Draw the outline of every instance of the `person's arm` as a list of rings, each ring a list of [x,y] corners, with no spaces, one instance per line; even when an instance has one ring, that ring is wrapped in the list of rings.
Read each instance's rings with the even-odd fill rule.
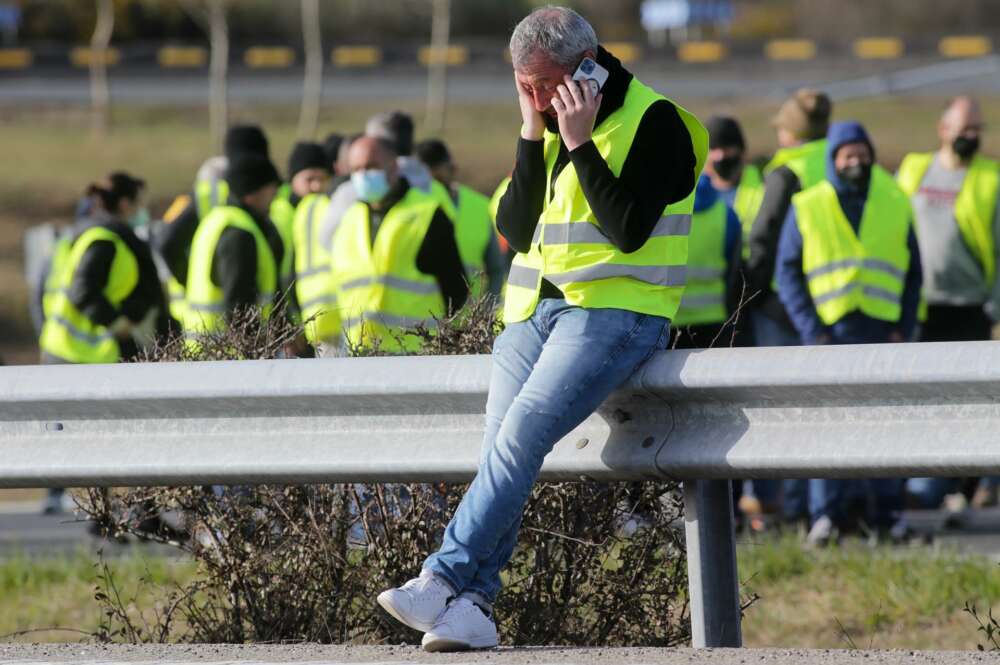
[[[114,242],[101,240],[93,242],[82,256],[74,274],[68,292],[68,297],[77,310],[95,324],[105,326],[111,325],[119,316],[119,311],[108,301],[103,292],[107,285],[116,252]]]
[[[902,341],[912,341],[917,325],[923,279],[921,256],[915,230],[911,225],[907,240],[908,249],[910,256],[910,262],[905,281],[901,305],[900,332],[902,336]]]
[[[727,263],[726,280],[726,300],[727,312],[731,314],[740,307],[740,299],[743,295],[743,288],[741,276],[742,230],[740,221],[736,213],[727,206],[727,218],[724,251]]]
[[[591,139],[569,153],[585,196],[603,231],[614,246],[624,253],[635,252],[646,243],[667,206],[687,198],[695,187],[695,157],[690,134],[673,104],[664,100],[651,105],[643,117],[619,177],[615,176]]]
[[[546,179],[546,169],[544,159],[544,140],[533,141],[522,138],[518,142],[516,162],[511,182],[500,201],[497,214],[497,228],[514,250],[521,253],[527,253],[530,249],[532,239],[545,203]]]
[[[777,269],[778,295],[802,340],[805,345],[823,343],[826,332],[826,328],[820,320],[808,289],[808,281],[803,271],[803,240],[796,221],[794,207],[788,213],[780,234],[777,252]]]
[[[211,276],[213,282],[223,291],[223,305],[228,318],[239,308],[248,308],[257,306],[258,289],[257,284],[257,251],[255,238],[248,232],[235,228],[228,228],[221,233],[212,261]]]
[[[488,291],[490,295],[499,298],[502,292],[506,271],[506,262],[500,249],[499,242],[496,236],[492,231],[492,225],[488,244],[484,253],[484,258],[485,270],[488,281]]]
[[[182,284],[186,285],[190,247],[200,222],[196,203],[192,200],[174,219],[165,219],[163,224],[158,225],[158,229],[152,240],[153,249],[163,258],[166,265],[174,278]]]
[[[438,284],[449,314],[456,312],[465,305],[469,292],[468,282],[455,237],[454,226],[446,214],[439,207],[433,218],[417,256],[416,265],[421,272],[434,277]]]
[[[779,241],[790,207],[792,196],[800,190],[799,180],[792,171],[785,166],[770,173],[765,179],[765,192],[761,207],[748,235],[749,255],[746,266],[746,272],[751,293],[769,292],[775,272],[775,265]]]
[[[997,268],[997,273],[994,279],[990,296],[985,308],[986,312],[995,323],[1000,322],[1000,202],[995,209],[993,228],[995,259],[995,265]]]

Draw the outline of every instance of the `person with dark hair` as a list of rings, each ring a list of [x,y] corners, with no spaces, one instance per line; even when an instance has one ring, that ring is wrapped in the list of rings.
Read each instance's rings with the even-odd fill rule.
[[[259,307],[261,317],[266,319],[270,317],[278,292],[284,247],[281,235],[268,216],[280,179],[278,173],[271,161],[260,154],[244,153],[231,160],[226,173],[229,195],[227,204],[215,208],[199,225],[192,242],[186,289],[187,298],[183,322],[184,335],[190,344],[196,345],[200,336],[223,328],[236,311]]]
[[[301,202],[308,196],[325,192],[330,176],[330,169],[324,147],[314,142],[300,142],[295,144],[288,160],[288,183],[282,187],[287,192],[279,192],[270,208],[270,218],[280,233],[284,244],[284,256],[280,269],[281,289],[283,293],[291,287],[295,272],[294,259],[294,228],[296,212]]]
[[[726,116],[713,116],[705,123],[709,134],[709,153],[704,172],[710,178],[712,186],[724,202],[733,209],[740,221],[743,231],[743,255],[746,259],[749,255],[748,235],[762,204],[764,195],[764,182],[760,169],[747,161],[747,146],[742,128],[736,119]]]
[[[200,167],[192,194],[179,196],[169,208],[151,241],[154,250],[161,257],[168,272],[167,287],[172,316],[181,321],[184,316],[185,287],[192,240],[200,223],[214,208],[227,202],[230,191],[225,175],[229,162],[238,156],[248,154],[257,155],[269,159],[269,142],[263,130],[258,126],[239,125],[229,128],[224,139],[224,155],[210,158]]]
[[[431,139],[420,143],[416,150],[417,157],[429,170],[433,178],[445,188],[454,204],[456,212],[455,226],[458,243],[467,275],[470,279],[473,298],[488,293],[498,299],[502,290],[506,267],[490,215],[490,199],[456,180],[457,169],[447,145],[439,139]]]
[[[333,175],[340,175],[338,168],[338,163],[340,155],[340,149],[346,139],[343,134],[335,133],[331,133],[326,136],[322,145],[326,156],[328,168]]]
[[[439,320],[459,310],[468,298],[468,287],[452,222],[436,202],[414,188],[399,174],[397,156],[391,143],[368,136],[361,138],[352,145],[349,158],[352,172],[352,184],[359,200],[348,209],[333,234],[331,256],[336,303],[342,325],[343,342],[347,348],[377,348],[391,352],[418,349],[422,340],[411,331],[419,325],[433,329]]]

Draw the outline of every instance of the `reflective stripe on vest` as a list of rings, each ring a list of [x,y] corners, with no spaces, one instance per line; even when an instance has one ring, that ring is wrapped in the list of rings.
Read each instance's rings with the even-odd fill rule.
[[[827,139],[820,139],[797,146],[779,149],[764,171],[765,176],[783,166],[787,167],[795,174],[799,181],[801,190],[807,189],[825,180],[826,176],[826,163]]]
[[[226,181],[218,178],[198,180],[195,187],[196,202],[199,219],[203,219],[217,207],[227,203],[229,195],[229,187]]]
[[[688,282],[677,314],[674,321],[676,326],[691,326],[723,323],[728,317],[725,300],[726,286],[725,277],[728,263],[725,250],[727,225],[729,209],[720,198],[714,205],[702,211],[694,213],[691,233],[689,237]]]
[[[109,242],[114,246],[115,252],[102,293],[115,310],[119,310],[123,301],[132,294],[139,282],[138,259],[118,234],[104,226],[95,226],[83,232],[73,243],[68,253],[57,268],[58,276],[55,283],[55,292],[51,294],[40,339],[40,347],[46,353],[71,363],[114,363],[120,360],[119,344],[107,327],[93,322],[75,307],[68,294],[82,259],[90,247],[97,242]]]
[[[305,336],[310,343],[329,342],[335,339],[340,332],[341,323],[336,308],[336,297],[330,258],[330,247],[324,244],[323,238],[328,236],[323,229],[330,198],[321,194],[311,194],[302,200],[297,208],[293,228],[295,268],[295,289],[305,328]]]
[[[404,197],[387,212],[377,230],[375,238],[371,239],[370,208],[362,202],[355,203],[345,214],[334,234],[331,258],[337,303],[343,324],[343,333],[348,346],[371,348],[376,346],[385,351],[417,350],[421,340],[406,330],[420,324],[430,329],[434,327],[434,320],[445,315],[445,305],[435,278],[417,269],[417,257],[433,218],[439,206],[435,200],[411,187]]]
[[[523,321],[532,315],[537,304],[541,277],[560,287],[568,303],[581,307],[622,309],[668,318],[675,317],[683,292],[687,259],[687,239],[693,207],[694,191],[683,201],[667,206],[654,232],[641,248],[631,254],[620,251],[603,234],[598,221],[587,201],[572,164],[568,164],[557,178],[553,178],[561,140],[557,134],[546,132],[544,152],[547,170],[546,203],[536,229],[536,240],[527,254],[517,254],[508,280],[504,316],[507,322]],[[630,151],[640,123],[649,107],[665,98],[633,78],[623,105],[594,129],[592,140],[613,174],[619,176]],[[683,108],[674,105],[691,137],[695,155],[694,183],[701,171],[707,151],[707,133],[698,120]]]
[[[239,229],[248,233],[254,238],[257,252],[257,304],[261,309],[262,318],[267,319],[270,315],[278,284],[277,268],[272,250],[264,234],[250,214],[240,208],[229,206],[219,206],[201,222],[192,241],[186,293],[187,299],[182,325],[186,336],[191,339],[203,334],[220,330],[224,327],[226,314],[223,291],[212,280],[212,269],[216,248],[223,232],[230,227]]]
[[[1000,164],[992,160],[977,156],[970,165],[955,203],[955,219],[967,247],[982,267],[986,284],[992,286],[996,277],[996,260],[993,227],[1000,188]],[[901,188],[911,198],[917,194],[924,177],[934,159],[934,153],[916,153],[905,156],[897,176]]]
[[[906,196],[886,172],[877,166],[873,171],[871,183],[859,230],[855,232],[842,210],[835,190],[827,181],[792,197],[797,223],[803,239],[803,269],[817,314],[825,325],[832,325],[848,314],[858,310],[870,317],[884,321],[897,322],[901,315],[901,301],[910,260],[907,241],[911,226],[912,213]]]

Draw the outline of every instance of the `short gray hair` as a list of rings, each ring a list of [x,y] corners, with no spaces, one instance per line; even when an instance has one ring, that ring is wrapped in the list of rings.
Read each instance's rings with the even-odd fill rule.
[[[598,39],[594,28],[581,15],[569,8],[550,5],[534,11],[519,23],[513,33],[510,44],[511,57],[515,68],[519,68],[536,53],[544,54],[557,63],[566,67],[575,67],[586,51],[596,52],[598,48]]]

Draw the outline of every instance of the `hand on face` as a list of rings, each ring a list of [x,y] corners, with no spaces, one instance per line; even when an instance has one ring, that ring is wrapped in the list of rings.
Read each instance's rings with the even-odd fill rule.
[[[580,85],[567,74],[563,83],[558,86],[557,95],[553,97],[552,104],[557,114],[561,137],[568,150],[572,151],[591,140],[596,119],[603,97],[600,93],[595,97],[589,84]]]
[[[524,87],[515,74],[515,87],[518,93],[518,99],[522,117],[522,138],[531,141],[537,141],[542,139],[545,131],[545,123],[542,113],[536,109],[533,97]]]

